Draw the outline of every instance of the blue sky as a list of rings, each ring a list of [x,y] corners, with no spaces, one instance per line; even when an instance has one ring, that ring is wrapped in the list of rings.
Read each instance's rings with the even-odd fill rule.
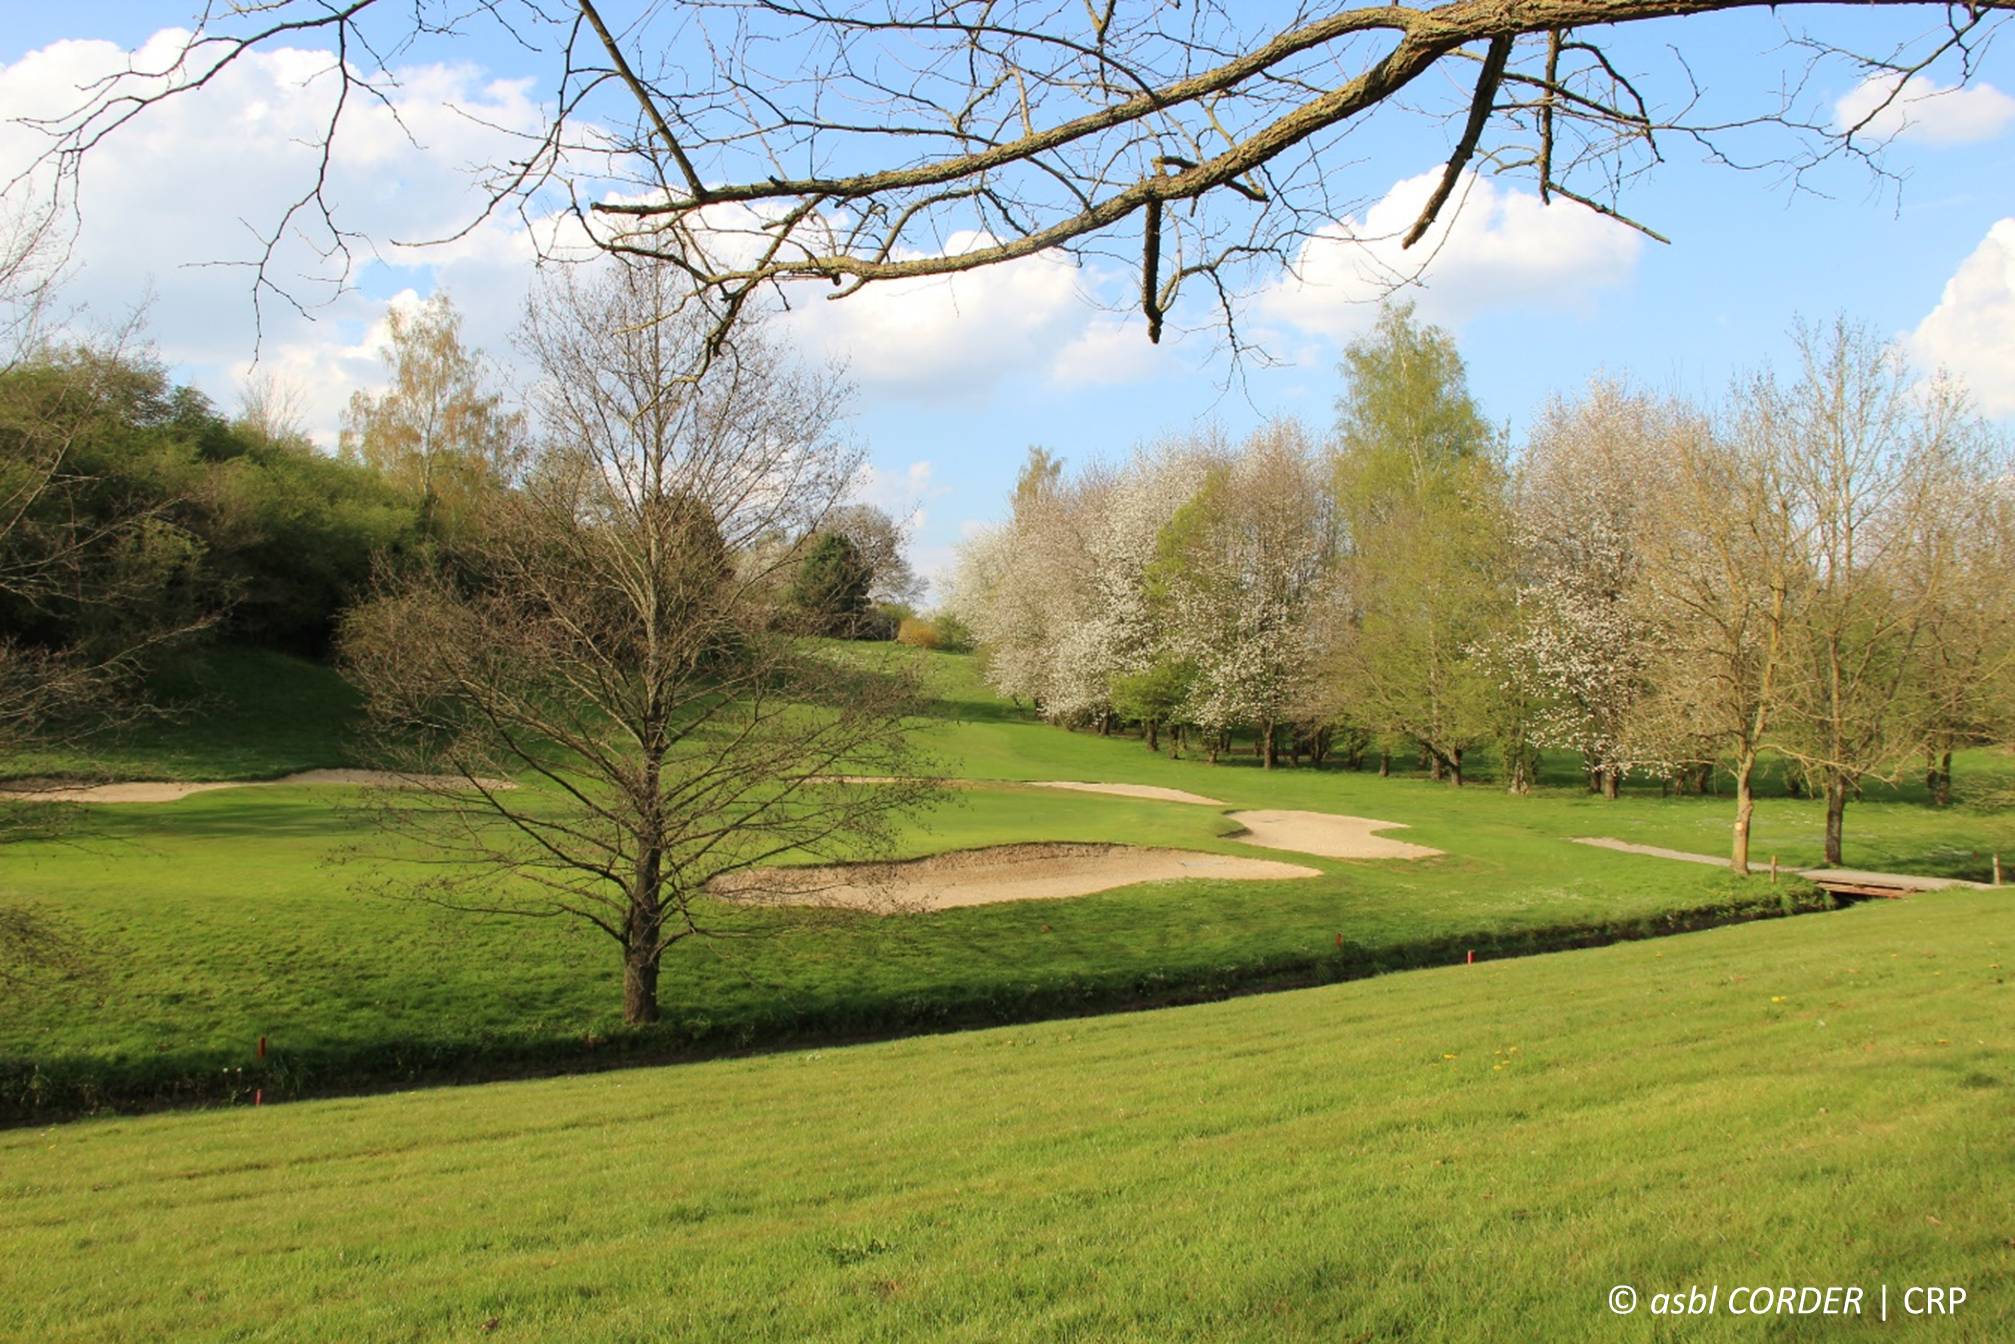
[[[1744,366],[1785,357],[1791,321],[1843,312],[1907,341],[1920,363],[1957,365],[1989,413],[2015,421],[2015,97],[2015,68],[1991,51],[1968,93],[1922,101],[1888,153],[1901,191],[1846,165],[1816,180],[1827,195],[1793,193],[1772,175],[1707,165],[1694,145],[1668,141],[1667,162],[1626,196],[1626,208],[1674,240],[1660,247],[1567,205],[1541,211],[1523,180],[1481,178],[1415,297],[1424,314],[1457,334],[1485,412],[1518,435],[1552,393],[1571,392],[1596,370],[1627,371],[1650,386],[1712,397]],[[1122,300],[1131,279],[1038,262],[950,282],[808,306],[793,322],[810,349],[846,361],[860,389],[853,426],[876,467],[865,493],[895,511],[920,510],[912,547],[922,570],[942,570],[961,532],[997,516],[1028,445],[1041,443],[1074,463],[1215,417],[1236,434],[1271,414],[1297,414],[1320,428],[1332,418],[1339,342],[1370,319],[1351,286],[1263,282],[1244,319],[1282,366],[1231,371],[1201,300],[1181,312],[1207,328],[1149,347],[1140,326],[1083,301],[1087,287]],[[270,218],[299,187],[299,124],[314,96],[299,89],[314,59],[275,52],[233,84],[204,93],[121,135],[87,171],[70,297],[107,322],[150,292],[149,330],[166,359],[228,407],[253,352],[252,306],[242,270],[190,264],[245,254],[251,223]],[[459,169],[496,145],[450,104],[508,123],[535,115],[537,64],[507,44],[475,42],[412,54],[426,65],[407,76],[401,109],[424,150],[368,128],[354,140],[338,181],[354,223],[380,245],[356,274],[357,288],[307,317],[267,304],[262,366],[301,385],[310,419],[327,435],[349,391],[379,378],[374,352],[387,301],[445,284],[468,314],[471,336],[502,355],[530,274],[529,250],[505,221],[445,249],[396,248],[388,242],[466,223],[471,189]],[[47,107],[121,48],[138,47],[178,13],[174,5],[116,2],[57,8],[0,0],[0,104],[9,118]],[[1714,105],[1751,107],[1776,81],[1782,29],[1760,14],[1673,22],[1621,40],[1620,50],[1650,66],[1676,41]],[[1375,222],[1409,213],[1445,149],[1447,125],[1417,117],[1355,145],[1347,185]],[[1930,21],[1842,11],[1837,21],[1876,34]],[[1853,76],[1836,70],[1807,99],[1822,109],[1856,93]],[[1338,280],[1342,252],[1309,256],[1308,278]],[[33,141],[4,127],[0,156],[19,163]]]

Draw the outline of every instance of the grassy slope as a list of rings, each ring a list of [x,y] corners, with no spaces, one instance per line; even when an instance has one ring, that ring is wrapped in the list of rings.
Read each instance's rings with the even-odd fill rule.
[[[356,721],[360,698],[333,669],[274,652],[225,646],[203,650],[163,672],[152,687],[153,699],[165,711],[97,741],[0,760],[0,777],[202,781],[276,778],[299,770],[348,765],[347,739]]]
[[[469,921],[350,894],[354,873],[325,861],[354,835],[333,805],[342,791],[288,788],[208,793],[168,806],[89,809],[86,829],[68,844],[10,846],[0,890],[64,915],[99,940],[109,970],[90,993],[40,1001],[0,1020],[0,1098],[13,1112],[73,1109],[105,1100],[229,1095],[261,1034],[274,1044],[263,1082],[283,1093],[516,1067],[623,1048],[716,1050],[752,1044],[1015,1020],[1459,959],[1466,949],[1514,948],[1588,932],[1655,928],[1676,915],[1776,899],[1767,884],[1741,884],[1714,870],[1565,844],[1562,836],[1609,833],[1709,849],[1728,812],[1723,800],[1633,798],[1614,806],[1571,792],[1519,800],[1486,788],[1455,791],[1416,780],[1167,762],[1134,744],[1024,722],[977,690],[966,659],[937,660],[963,720],[935,730],[953,773],[976,778],[1086,778],[1174,784],[1244,805],[1307,807],[1412,822],[1407,836],[1451,851],[1423,864],[1314,862],[1327,876],[1302,882],[1160,884],[1075,901],[1016,903],[909,919],[770,917],[776,939],[675,949],[665,978],[666,1027],[640,1041],[616,1028],[616,955],[600,935],[550,924]],[[962,791],[907,840],[918,851],[1031,839],[1110,839],[1234,851],[1218,809],[1012,788]],[[1963,841],[1987,847],[2015,840],[2008,818],[1885,804],[1856,809],[1857,825],[1887,828],[1898,867]],[[1783,799],[1765,810],[1767,829],[1815,808]]]
[[[2015,1337],[2015,1228],[2008,1199],[2015,1034],[2009,895],[1949,894],[1592,951],[1434,971],[1199,1007],[664,1070],[0,1133],[0,1335],[43,1340],[255,1339],[792,1340],[1724,1340],[1910,1337],[1977,1342]],[[1872,1313],[1862,1320],[1708,1318],[1677,1327],[1647,1314],[1654,1291],[1694,1285],[1862,1285]],[[1903,1287],[1961,1284],[1970,1298],[1954,1319],[1900,1319]],[[1647,1305],[1619,1319],[1604,1304],[1613,1284],[1635,1285]],[[1871,1317],[1880,1284],[1890,1285],[1891,1323]]]

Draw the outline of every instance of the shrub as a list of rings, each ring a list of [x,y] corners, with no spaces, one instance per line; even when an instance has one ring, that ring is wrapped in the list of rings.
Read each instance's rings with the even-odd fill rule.
[[[975,644],[969,628],[955,613],[942,612],[932,622],[938,642],[937,646],[947,652],[970,652]]]
[[[906,617],[900,623],[896,636],[898,641],[916,648],[930,650],[939,649],[943,643],[940,632],[934,623]]]

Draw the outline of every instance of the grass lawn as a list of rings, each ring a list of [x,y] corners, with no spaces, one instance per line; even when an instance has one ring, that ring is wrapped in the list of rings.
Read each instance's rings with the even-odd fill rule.
[[[1982,1342],[2015,1338],[2015,1236],[2009,1118],[2015,1091],[2015,894],[1944,893],[1823,915],[1183,1008],[663,1069],[243,1110],[106,1120],[0,1134],[0,1336],[35,1340],[302,1339],[1165,1341],[1923,1339]],[[1859,1286],[1863,1315],[1754,1318],[1727,1314],[1732,1288]],[[1719,1312],[1681,1323],[1650,1314],[1655,1293],[1718,1288]],[[1904,1317],[1906,1288],[1961,1286],[1967,1298],[1953,1317]],[[1630,1317],[1607,1307],[1618,1284],[1639,1294]]]
[[[0,1020],[0,1113],[17,1120],[105,1107],[242,1098],[257,1086],[278,1097],[645,1057],[662,1058],[1046,1018],[1341,979],[1379,971],[1657,933],[1726,918],[1778,913],[1802,888],[1567,843],[1575,835],[1610,835],[1713,852],[1727,832],[1727,800],[1633,796],[1613,805],[1566,788],[1518,800],[1488,786],[1455,790],[1412,778],[1168,761],[1131,742],[1036,725],[980,691],[967,658],[936,658],[954,716],[931,730],[953,773],[985,785],[956,792],[903,838],[911,853],[1029,840],[1107,840],[1294,858],[1236,845],[1224,809],[1032,789],[1011,781],[1065,778],[1171,784],[1242,806],[1307,808],[1407,822],[1402,837],[1449,851],[1426,862],[1306,861],[1324,876],[1300,881],[1159,883],[1076,900],[1021,902],[899,918],[776,912],[743,920],[753,939],[682,944],[667,958],[663,1026],[640,1033],[621,1028],[615,945],[581,925],[470,919],[354,893],[361,870],[329,862],[356,838],[336,789],[291,787],[214,791],[172,804],[81,809],[81,828],[58,843],[17,843],[0,852],[0,895],[60,917],[94,943],[103,972],[97,983],[15,1004]],[[1968,867],[1957,855],[2015,846],[2009,815],[1871,801],[1849,812],[1870,864],[1928,871]],[[343,727],[321,670],[283,661],[266,665],[267,690],[234,731],[313,702],[301,742],[341,743]],[[1766,799],[1761,835],[1795,861],[1798,827],[1818,824],[1816,803]],[[222,760],[223,747],[173,757],[164,746],[154,761]]]

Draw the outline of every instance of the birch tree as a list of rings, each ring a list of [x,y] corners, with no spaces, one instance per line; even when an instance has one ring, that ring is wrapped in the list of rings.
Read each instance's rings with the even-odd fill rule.
[[[486,386],[488,372],[480,355],[463,347],[461,318],[446,293],[439,293],[414,309],[393,307],[388,314],[388,340],[380,352],[390,374],[390,384],[380,393],[354,392],[343,417],[341,452],[376,467],[384,476],[420,502],[423,525],[453,531],[465,524],[483,495],[513,479],[525,454],[524,416],[505,406],[502,394]]]

